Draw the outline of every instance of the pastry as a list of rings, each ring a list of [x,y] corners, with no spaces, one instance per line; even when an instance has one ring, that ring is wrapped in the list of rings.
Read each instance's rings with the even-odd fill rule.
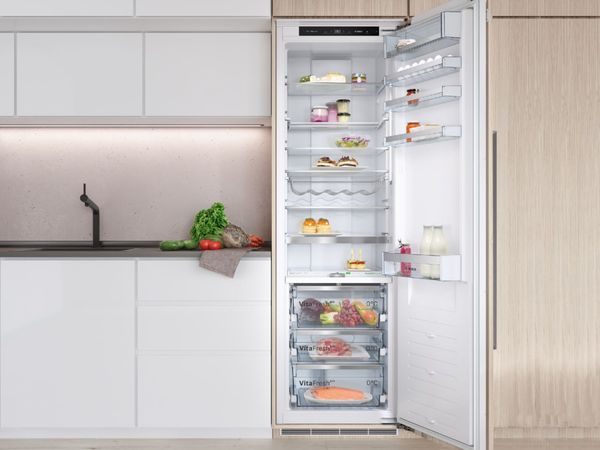
[[[326,82],[345,83],[346,81],[346,77],[342,74],[338,72],[328,72],[327,74],[319,78],[318,81],[322,82]]]
[[[316,221],[312,218],[306,218],[303,223],[303,233],[317,233],[317,225]]]
[[[316,166],[319,167],[336,167],[337,165],[336,161],[331,159],[327,156],[323,156],[317,161]]]
[[[362,251],[363,250],[359,249],[358,254],[358,258],[355,258],[354,253],[354,249],[351,250],[351,255],[349,259],[346,264],[348,269],[358,270],[362,270],[366,269],[366,261],[362,260]]]
[[[354,168],[358,166],[358,161],[355,159],[349,156],[343,156],[337,163],[338,168],[339,167],[354,167]]]
[[[331,233],[331,226],[327,218],[319,218],[318,222],[317,223],[317,233]]]

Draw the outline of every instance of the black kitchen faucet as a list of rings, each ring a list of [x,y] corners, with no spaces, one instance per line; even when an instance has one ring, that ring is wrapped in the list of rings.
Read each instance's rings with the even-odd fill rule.
[[[87,207],[91,208],[93,212],[93,247],[101,247],[100,236],[100,211],[98,206],[87,196],[86,191],[86,185],[84,182],[83,187],[83,193],[80,197],[80,199],[85,205]]]

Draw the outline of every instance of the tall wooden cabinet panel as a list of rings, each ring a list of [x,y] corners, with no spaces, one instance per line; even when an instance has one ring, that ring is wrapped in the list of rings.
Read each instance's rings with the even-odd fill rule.
[[[449,0],[409,0],[409,12],[410,16],[413,16],[428,11],[428,10],[442,5]]]
[[[14,71],[15,67],[14,62],[14,35],[11,33],[0,33],[0,116],[10,116],[14,114]]]
[[[493,15],[496,16],[600,16],[600,1],[596,0],[498,0],[488,0]]]
[[[408,15],[408,0],[273,0],[273,17],[401,17]]]
[[[597,57],[600,46],[600,19],[494,19],[490,25],[489,46],[490,129],[498,130],[497,199],[498,214],[497,229],[498,348],[494,353],[494,413],[496,426],[500,428],[535,428],[600,427],[600,326],[600,259],[597,254],[600,243],[600,163],[598,118],[600,114],[600,64]]]

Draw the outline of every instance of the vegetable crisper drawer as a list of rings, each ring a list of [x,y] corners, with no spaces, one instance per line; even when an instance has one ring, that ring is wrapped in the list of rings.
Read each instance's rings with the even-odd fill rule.
[[[381,322],[385,322],[385,285],[346,285],[342,286],[330,285],[321,286],[297,285],[292,287],[291,292],[292,325],[298,328],[379,328]]]
[[[383,331],[363,329],[351,330],[334,330],[298,329],[291,336],[292,347],[291,352],[293,362],[338,364],[339,363],[367,363],[382,362],[387,353],[383,339]]]
[[[363,408],[378,407],[386,402],[384,385],[383,366],[374,364],[367,366],[349,365],[293,364],[292,368],[293,378],[293,391],[292,401],[297,407],[318,408]]]

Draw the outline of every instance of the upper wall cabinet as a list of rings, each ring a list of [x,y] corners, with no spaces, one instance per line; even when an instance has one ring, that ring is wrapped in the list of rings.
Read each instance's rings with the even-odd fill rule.
[[[0,116],[10,116],[14,114],[14,35],[11,33],[0,33]]]
[[[588,16],[600,16],[600,0],[529,0],[525,1],[521,0],[489,0],[493,16]]]
[[[141,16],[220,16],[271,17],[271,0],[221,0],[217,1],[201,0],[137,0],[136,5],[136,15]]]
[[[273,0],[273,16],[276,17],[403,17],[408,15],[408,0]]]
[[[255,116],[271,116],[271,82],[270,55],[271,37],[268,33],[150,33],[146,37],[145,78],[146,116],[201,116],[216,117],[239,116],[250,117]]]
[[[409,0],[409,12],[410,16],[414,16],[422,13],[427,11],[431,9],[442,5],[449,0]]]
[[[134,12],[134,0],[0,0],[0,16],[131,16]]]
[[[142,114],[142,38],[141,34],[125,33],[25,33],[17,35],[17,114],[21,116],[138,116]]]

